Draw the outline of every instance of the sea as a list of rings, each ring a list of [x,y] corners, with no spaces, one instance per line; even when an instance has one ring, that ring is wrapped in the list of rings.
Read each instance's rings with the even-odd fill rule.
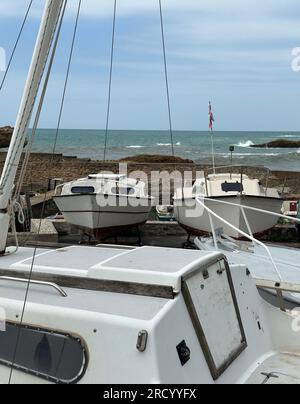
[[[256,148],[251,146],[270,142],[279,139],[296,140],[300,141],[300,132],[217,132],[213,135],[216,163],[220,165],[229,165],[231,157],[229,151],[230,146],[234,146],[233,163],[239,165],[263,166],[273,170],[300,171],[300,149],[276,149]],[[33,148],[34,152],[52,153],[53,151],[69,156],[76,156],[82,158],[88,158],[96,160],[102,160],[104,155],[105,131],[101,130],[70,130],[64,129],[59,131],[56,145],[54,149],[56,131],[52,129],[38,129]],[[115,160],[126,157],[144,154],[150,155],[155,154],[172,155],[172,145],[170,131],[143,131],[113,130],[108,132],[107,145],[107,152],[106,156],[108,160]],[[176,156],[203,164],[212,164],[212,149],[211,134],[206,132],[174,131],[173,136],[173,142]]]

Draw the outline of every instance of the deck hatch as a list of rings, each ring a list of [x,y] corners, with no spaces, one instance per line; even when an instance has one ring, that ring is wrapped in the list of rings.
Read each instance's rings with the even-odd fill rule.
[[[184,278],[182,288],[185,301],[201,347],[214,380],[217,380],[240,355],[247,347],[247,342],[239,310],[231,275],[230,269],[226,260],[222,259],[211,263],[208,267],[201,268]],[[209,272],[209,277],[203,277],[204,272]]]

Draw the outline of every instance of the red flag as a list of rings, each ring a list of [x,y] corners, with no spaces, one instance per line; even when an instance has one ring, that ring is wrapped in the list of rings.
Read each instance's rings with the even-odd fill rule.
[[[213,130],[213,125],[215,121],[214,116],[212,109],[212,106],[210,101],[209,103],[209,128],[212,132]]]

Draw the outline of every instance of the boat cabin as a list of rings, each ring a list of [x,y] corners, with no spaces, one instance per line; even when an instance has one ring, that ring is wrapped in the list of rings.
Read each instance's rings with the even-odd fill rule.
[[[27,285],[27,280],[31,271],[33,250],[29,248],[21,248],[18,254],[1,258],[0,285],[1,291],[0,306],[7,317],[3,323],[8,332],[0,334],[0,380],[5,384],[8,380],[13,367],[11,383],[135,383],[257,383],[290,381],[299,382],[297,369],[300,365],[300,335],[292,331],[293,316],[272,306],[261,298],[250,273],[244,265],[229,265],[224,255],[217,252],[203,252],[146,247],[134,249],[117,247],[82,247],[77,246],[58,250],[38,250],[33,267],[32,278],[21,328],[19,328]],[[14,356],[19,331],[20,335],[16,356]]]
[[[194,184],[192,191],[193,196],[204,195],[208,197],[234,196],[238,195],[259,196],[279,198],[278,190],[269,188],[269,189],[264,188],[259,179],[252,179],[248,176],[244,174],[230,174],[213,174],[209,175],[205,178],[199,179]]]
[[[145,183],[144,183],[138,179],[129,178],[124,175],[102,174],[92,174],[87,177],[61,185],[56,188],[56,196],[83,195],[105,194],[119,196],[117,195],[136,197],[145,197]]]

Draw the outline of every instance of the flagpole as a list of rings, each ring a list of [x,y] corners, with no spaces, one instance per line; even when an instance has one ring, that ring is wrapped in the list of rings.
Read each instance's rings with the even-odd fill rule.
[[[213,172],[214,176],[216,174],[215,157],[215,151],[214,140],[214,136],[213,125],[215,121],[211,102],[209,102],[209,128],[211,132],[211,136],[212,154]]]
[[[214,138],[214,133],[212,128],[211,131],[211,137],[212,151],[212,155],[213,169],[213,173],[215,176],[216,172],[215,159],[215,155]]]

